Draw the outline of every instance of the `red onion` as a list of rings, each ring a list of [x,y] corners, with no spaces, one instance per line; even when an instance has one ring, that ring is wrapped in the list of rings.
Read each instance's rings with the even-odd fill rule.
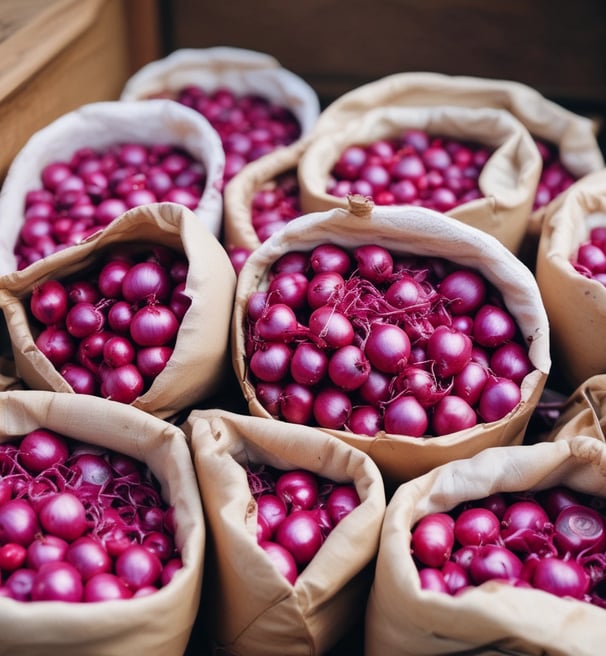
[[[277,528],[274,540],[292,554],[298,566],[305,566],[318,551],[323,542],[322,533],[313,513],[308,510],[297,510],[290,513]]]
[[[330,517],[333,526],[340,522],[346,516],[360,504],[360,498],[354,486],[350,485],[340,485],[334,488],[332,492],[330,493],[326,502],[326,508]]]
[[[454,521],[447,513],[434,513],[420,519],[413,528],[411,539],[411,545],[412,553],[419,562],[426,566],[440,568],[450,557],[454,544]]]
[[[32,583],[31,596],[32,601],[61,601],[74,603],[82,601],[83,597],[83,585],[81,577],[75,568],[67,562],[61,561],[59,562],[50,562],[42,565],[35,575]]]
[[[20,498],[16,498],[9,501],[0,507],[0,540],[3,544],[10,543],[15,543],[25,547],[29,546],[34,539],[40,528],[37,515],[32,506],[29,502]]]
[[[293,509],[309,509],[316,504],[318,497],[318,485],[315,475],[310,472],[303,470],[293,470],[280,475],[276,481],[275,487],[277,496],[282,499],[286,506]]]
[[[293,585],[295,584],[298,574],[298,567],[294,557],[287,548],[275,542],[267,541],[263,541],[258,544],[265,552],[274,566],[283,577]]]
[[[93,602],[127,599],[132,597],[133,593],[126,583],[120,577],[108,572],[102,572],[94,575],[88,579],[84,585],[83,592],[83,601],[88,603]]]
[[[42,528],[51,534],[69,541],[72,541],[81,536],[87,528],[86,511],[81,501],[73,494],[69,492],[60,492],[49,497],[44,503],[40,510],[39,517]]]
[[[69,449],[64,437],[54,431],[40,428],[41,429],[35,429],[24,436],[19,445],[19,455],[21,463],[31,472],[36,474],[54,465],[64,463],[69,454]]]

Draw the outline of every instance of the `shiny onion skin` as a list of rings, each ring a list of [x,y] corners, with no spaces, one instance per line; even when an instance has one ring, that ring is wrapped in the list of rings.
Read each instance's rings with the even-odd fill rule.
[[[496,493],[489,496],[460,504],[448,512],[437,512],[422,517],[412,528],[411,553],[419,574],[421,588],[453,595],[464,594],[466,589],[492,580],[508,585],[538,589],[553,595],[582,601],[606,608],[606,597],[603,583],[606,578],[606,518],[604,500],[594,495],[578,492],[562,485],[539,491]]]
[[[184,279],[189,265],[182,254],[164,247],[141,244],[137,247],[126,247],[123,252],[105,253],[90,267],[63,280],[48,280],[33,289],[28,300],[36,345],[76,392],[100,396],[123,403],[131,403],[148,389],[167,364],[172,354],[181,322],[192,300],[184,292]],[[53,322],[48,324],[41,322],[38,317]]]
[[[245,467],[249,487],[257,505],[257,542],[281,575],[294,585],[300,573],[313,558],[330,532],[351,512],[361,503],[354,485],[350,483],[338,483],[304,469],[281,470],[265,464],[249,463]]]
[[[0,540],[0,568],[2,572],[0,595],[23,602],[56,601],[83,603],[129,598],[153,593],[168,583],[182,565],[180,553],[175,544],[171,509],[161,499],[159,483],[144,463],[110,450],[91,446],[47,429],[40,428],[31,431],[21,438],[0,444]]]
[[[347,248],[324,242],[309,251],[286,252],[268,267],[266,288],[250,293],[244,326],[249,375],[261,404],[275,419],[372,436],[382,432],[413,437],[437,437],[469,429],[481,423],[496,422],[515,410],[521,400],[521,383],[534,368],[521,332],[497,289],[478,271],[443,259],[394,254],[376,243]]]

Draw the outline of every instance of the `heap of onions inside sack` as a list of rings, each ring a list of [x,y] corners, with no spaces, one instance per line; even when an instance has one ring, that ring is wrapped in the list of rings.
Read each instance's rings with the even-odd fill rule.
[[[116,218],[133,207],[156,202],[175,202],[194,210],[198,205],[206,184],[207,174],[205,166],[180,147],[168,144],[147,145],[138,143],[120,143],[105,149],[78,148],[69,160],[54,161],[44,166],[40,174],[40,187],[27,191],[24,203],[24,220],[14,251],[20,269],[65,247],[76,244],[105,227]]]
[[[570,261],[574,269],[580,274],[587,278],[595,280],[601,284],[606,286],[606,226],[597,226],[590,229],[588,239],[581,243],[571,258]]]
[[[166,247],[126,244],[101,255],[91,268],[76,273],[62,280],[48,279],[35,286],[29,298],[29,305],[33,328],[37,330],[36,345],[77,393],[93,394],[124,403],[131,403],[148,389],[165,367],[172,354],[180,324],[192,300],[185,292],[188,263],[184,255]]]
[[[326,190],[329,194],[339,197],[345,197],[350,194],[358,194],[369,197],[378,205],[409,204],[447,212],[460,205],[482,197],[479,180],[483,168],[492,153],[492,149],[480,143],[432,134],[420,129],[407,129],[398,137],[374,141],[368,144],[354,144],[344,150],[332,168]],[[543,165],[533,205],[533,210],[547,204],[571,185],[575,179],[564,166],[554,145],[540,139],[534,139],[540,153]]]
[[[275,178],[264,183],[253,195],[251,205],[251,224],[260,242],[264,242],[275,232],[281,229],[289,222],[302,214],[300,203],[299,185],[295,169],[291,169],[282,173]],[[250,249],[242,247],[230,247],[228,253],[237,275],[241,270],[242,266],[250,254]]]
[[[257,504],[257,541],[277,569],[291,584],[295,583],[300,573],[316,554],[326,538],[339,522],[361,503],[354,485],[350,483],[337,483],[305,469],[283,471],[268,465],[250,463],[246,468],[247,477],[251,491]]]
[[[393,254],[381,245],[364,244],[350,250],[324,242],[308,252],[297,251],[284,254],[270,266],[266,288],[253,291],[247,300],[245,339],[248,374],[259,402],[274,419],[373,436],[381,431],[415,437],[444,435],[503,418],[520,403],[522,379],[534,369],[517,323],[504,304],[501,293],[480,272],[445,259]]]
[[[116,451],[93,446],[45,428],[38,428],[17,439],[0,445],[0,595],[24,602],[48,601],[91,602],[132,598],[152,594],[169,582],[182,565],[180,554],[174,543],[174,510],[162,500],[158,483],[144,463]]]
[[[300,137],[302,132],[300,123],[290,108],[276,103],[259,93],[247,93],[239,94],[225,85],[210,91],[196,84],[188,84],[174,93],[169,92],[158,94],[152,97],[168,97],[200,113],[219,134],[225,153],[224,185],[232,178],[248,163],[256,160],[280,147],[292,144]]]
[[[606,518],[603,499],[595,495],[580,493],[561,485],[537,492],[515,493],[494,493],[487,497],[461,504],[449,512],[432,513],[420,519],[412,528],[411,549],[423,588],[456,595],[471,587],[495,580],[518,587],[531,587],[562,597],[571,597],[606,608]]]

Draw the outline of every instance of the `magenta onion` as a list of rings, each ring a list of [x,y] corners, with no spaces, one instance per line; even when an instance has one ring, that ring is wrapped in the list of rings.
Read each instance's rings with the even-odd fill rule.
[[[450,558],[455,541],[454,530],[454,520],[447,513],[434,513],[420,519],[413,529],[411,540],[412,553],[419,562],[427,566],[437,568],[442,567],[446,561]]]
[[[83,534],[87,527],[86,511],[81,501],[73,494],[69,492],[59,492],[49,497],[44,503],[40,510],[39,517],[41,526],[50,534],[72,542]]]
[[[291,512],[281,523],[278,527],[275,534],[275,541],[289,551],[299,567],[305,566],[318,551],[323,542],[323,535],[312,511],[298,509]]]
[[[316,478],[311,472],[304,470],[294,470],[281,474],[278,478],[275,485],[276,494],[285,504],[290,509],[309,509],[316,504],[318,497],[318,486]]]
[[[65,439],[60,435],[54,431],[40,428],[41,429],[35,429],[24,436],[19,445],[19,455],[21,464],[33,473],[39,473],[51,466],[64,463],[69,454],[69,449]]]
[[[283,577],[293,585],[295,584],[298,574],[298,567],[294,557],[288,549],[284,546],[275,542],[267,541],[263,541],[258,544],[265,552],[274,566]]]
[[[32,583],[31,596],[32,601],[61,601],[73,603],[82,601],[83,595],[83,585],[81,577],[75,568],[67,562],[61,561],[44,563],[39,569],[35,575]]]
[[[8,543],[15,543],[27,547],[34,539],[40,528],[37,515],[30,503],[23,499],[17,498],[9,501],[0,507],[0,541],[5,544]]]
[[[606,524],[604,519],[598,511],[583,505],[569,505],[560,511],[554,523],[554,543],[562,553],[574,555],[602,552],[606,546]]]

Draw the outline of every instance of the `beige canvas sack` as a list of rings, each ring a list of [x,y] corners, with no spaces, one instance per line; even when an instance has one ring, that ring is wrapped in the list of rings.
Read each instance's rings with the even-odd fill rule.
[[[561,162],[575,177],[579,178],[604,167],[604,158],[597,139],[599,127],[597,122],[588,117],[577,114],[550,100],[532,87],[516,81],[468,76],[457,76],[428,72],[407,72],[393,74],[369,83],[344,94],[331,103],[321,114],[316,124],[316,132],[326,132],[341,128],[343,124],[376,107],[416,105],[425,106],[455,105],[469,107],[491,107],[504,109],[511,113],[528,129],[532,136],[558,145]]]
[[[385,505],[385,494],[379,470],[368,456],[325,433],[305,426],[294,426],[219,410],[193,411],[183,428],[189,438],[206,518],[211,548],[207,553],[207,572],[199,620],[219,653],[234,656],[307,656],[325,654],[363,618]],[[256,541],[257,510],[247,479],[245,467],[250,464],[264,464],[285,470],[302,468],[337,482],[353,482],[362,502],[332,530],[319,550],[292,585],[275,568]]]
[[[541,158],[533,139],[524,126],[506,111],[492,108],[476,108],[443,105],[439,106],[393,106],[374,109],[311,140],[299,163],[298,173],[301,190],[301,205],[304,212],[324,211],[334,207],[347,207],[347,199],[333,196],[326,191],[331,169],[347,146],[368,144],[381,139],[397,138],[405,129],[421,129],[433,135],[480,143],[495,149],[482,170],[478,182],[483,197],[457,206],[445,213],[452,218],[485,231],[500,240],[507,248],[516,253],[523,239],[541,171]]]
[[[308,133],[314,125],[320,112],[319,99],[311,86],[300,77],[282,66],[274,57],[264,53],[237,47],[219,46],[201,49],[185,48],[176,50],[164,58],[148,63],[136,72],[126,83],[121,94],[121,101],[141,100],[159,95],[170,96],[184,87],[190,85],[197,85],[209,92],[221,87],[228,88],[239,95],[256,93],[279,105],[289,108],[299,121],[303,135]]]
[[[558,354],[554,364],[561,371],[564,382],[573,389],[589,377],[606,372],[606,288],[598,282],[587,278],[574,270],[570,260],[576,256],[579,246],[588,240],[591,227],[606,225],[606,169],[585,177],[576,183],[558,200],[554,201],[548,209],[543,224],[536,264],[536,277],[550,322],[554,354]]]
[[[326,430],[371,456],[379,466],[385,479],[401,483],[452,459],[468,457],[490,446],[521,443],[530,416],[540,397],[550,368],[549,327],[536,282],[530,271],[497,240],[484,232],[428,209],[407,207],[375,207],[359,197],[353,197],[351,210],[337,209],[306,215],[292,221],[253,252],[238,277],[232,327],[232,355],[234,370],[252,415],[271,417],[256,397],[254,386],[249,378],[246,359],[244,326],[247,300],[250,293],[266,287],[268,269],[280,256],[291,251],[309,251],[319,244],[330,242],[347,248],[374,243],[385,247],[395,253],[442,257],[478,270],[501,291],[506,305],[529,343],[529,356],[536,369],[527,375],[521,386],[522,400],[519,406],[501,420],[443,436],[422,438],[380,433],[372,438],[343,431]]]
[[[559,439],[565,439],[579,435],[587,435],[606,443],[606,374],[592,376],[579,385],[563,404],[558,418],[546,439],[552,440]]]
[[[156,100],[148,104],[110,101],[87,104],[62,116],[32,135],[11,163],[0,193],[0,239],[4,248],[11,256],[0,261],[1,273],[15,270],[17,266],[13,253],[24,218],[24,202],[27,191],[41,188],[40,173],[46,165],[55,161],[68,161],[79,148],[88,147],[102,151],[113,145],[130,142],[148,145],[164,144],[182,147],[194,158],[205,165],[207,178],[205,187],[195,213],[215,236],[219,236],[222,222],[222,196],[220,190],[225,160],[223,149],[217,133],[201,115],[190,109],[167,100]]]
[[[71,438],[126,454],[146,464],[159,481],[164,501],[175,508],[175,540],[183,561],[183,568],[177,571],[169,584],[151,596],[98,603],[18,602],[8,598],[0,598],[0,653],[4,656],[121,656],[125,654],[148,654],[152,656],[176,656],[185,652],[197,614],[202,584],[206,533],[193,464],[184,434],[180,429],[133,407],[90,396],[28,390],[0,392],[0,442],[16,439],[37,428],[44,427]]]
[[[128,211],[107,227],[80,244],[55,253],[20,271],[12,272],[0,278],[0,304],[10,336],[17,375],[31,388],[73,393],[72,388],[37,347],[28,314],[27,300],[34,286],[50,278],[61,279],[93,265],[103,251],[110,253],[113,246],[129,243],[163,245],[184,253],[189,263],[185,293],[191,297],[192,302],[181,323],[173,353],[166,366],[155,379],[150,388],[133,402],[134,406],[163,418],[167,417],[213,394],[222,385],[229,363],[229,333],[235,285],[235,274],[225,250],[198,217],[184,206],[172,203],[161,203],[137,207]]]
[[[524,656],[593,656],[602,653],[606,635],[603,609],[586,602],[560,598],[542,591],[488,582],[456,596],[421,589],[417,570],[410,554],[411,528],[420,518],[433,512],[448,511],[461,502],[482,498],[494,492],[541,490],[563,483],[575,490],[603,496],[606,473],[606,445],[591,437],[577,436],[570,439],[526,445],[490,448],[472,458],[448,463],[400,487],[389,501],[382,532],[375,577],[368,603],[365,626],[366,656],[415,656],[445,654],[468,654]]]
[[[281,175],[292,171],[296,172],[299,161],[307,145],[308,140],[302,139],[289,146],[278,149],[250,163],[231,179],[224,188],[224,243],[227,249],[234,248],[244,248],[252,251],[260,245],[261,241],[252,222],[252,204],[255,193],[265,186],[276,184],[276,179]]]

